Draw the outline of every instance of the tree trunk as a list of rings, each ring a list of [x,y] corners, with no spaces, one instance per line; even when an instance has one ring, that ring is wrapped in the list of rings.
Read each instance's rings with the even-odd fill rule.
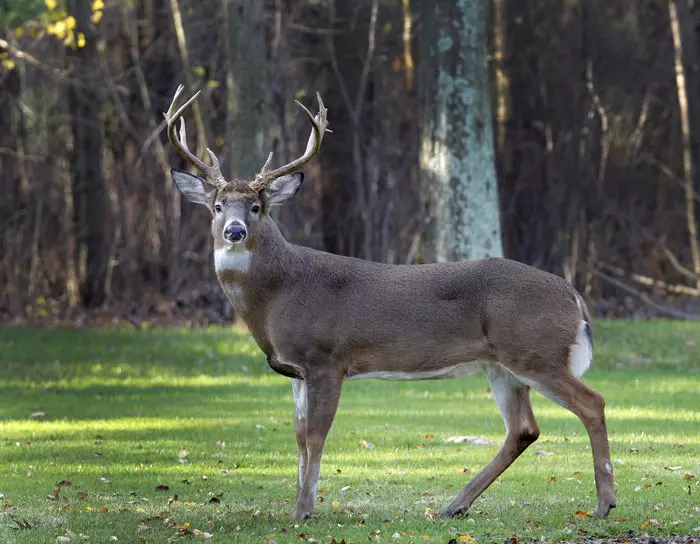
[[[698,44],[695,37],[690,8],[686,0],[669,0],[669,14],[675,53],[675,69],[682,133],[682,149],[686,207],[686,216],[693,269],[695,274],[700,274],[700,252],[696,224],[694,194],[700,187],[700,106],[697,102],[698,93],[700,93],[700,75],[697,71],[698,61]],[[700,279],[696,285],[700,289]]]
[[[229,172],[232,177],[251,179],[262,167],[269,152],[267,134],[269,123],[266,104],[267,98],[267,63],[264,32],[264,3],[257,0],[223,0],[223,6],[227,60],[226,76],[227,104],[226,142],[230,149]]]
[[[70,56],[74,73],[79,79],[70,86],[69,102],[72,119],[73,147],[71,160],[72,172],[72,190],[77,251],[81,298],[84,306],[99,306],[105,301],[110,242],[106,228],[109,209],[106,188],[102,170],[102,140],[101,136],[99,66],[94,29],[91,20],[91,4],[89,0],[71,0],[70,11],[75,17],[77,29],[86,35],[85,47],[75,49]]]
[[[421,3],[420,59],[419,72],[422,93],[421,164],[424,208],[425,238],[422,260],[442,262],[502,255],[498,194],[494,155],[493,124],[487,55],[487,10],[485,2],[471,1],[442,0]]]

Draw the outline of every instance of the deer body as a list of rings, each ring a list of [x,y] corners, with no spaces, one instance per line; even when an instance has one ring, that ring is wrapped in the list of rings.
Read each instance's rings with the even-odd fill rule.
[[[326,125],[326,113],[319,96],[320,112],[315,118],[304,108],[313,128],[304,157],[272,172],[266,172],[269,161],[253,182],[222,180],[214,153],[211,168],[192,156],[186,146],[183,122],[178,140],[173,127],[189,103],[172,113],[180,88],[168,113],[169,136],[179,152],[209,176],[210,182],[184,172],[172,171],[179,188],[190,199],[211,209],[215,267],[219,282],[238,314],[242,318],[274,371],[292,378],[295,434],[300,455],[295,516],[308,517],[313,511],[320,472],[322,451],[337,408],[344,379],[377,378],[407,380],[449,378],[484,370],[506,427],[506,440],[495,458],[463,488],[442,514],[447,517],[466,512],[475,499],[540,435],[528,395],[532,387],[577,415],[586,427],[592,446],[598,503],[595,514],[604,517],[616,503],[602,396],[577,379],[588,369],[592,356],[590,318],[580,295],[561,278],[520,263],[503,259],[420,265],[388,265],[325,253],[286,242],[268,210],[294,196],[304,177],[296,171],[318,151]]]
[[[501,362],[513,371],[527,370],[528,350],[535,345],[559,364],[576,340],[583,317],[573,288],[561,278],[514,261],[495,259],[467,262],[418,265],[389,265],[330,254],[287,243],[270,219],[258,235],[258,248],[248,253],[249,265],[243,272],[233,260],[216,262],[218,279],[237,312],[246,323],[261,349],[273,361],[297,366],[308,374],[321,363],[342,369],[344,378],[358,378],[380,373],[396,373],[396,379],[439,377],[443,369],[475,361]]]

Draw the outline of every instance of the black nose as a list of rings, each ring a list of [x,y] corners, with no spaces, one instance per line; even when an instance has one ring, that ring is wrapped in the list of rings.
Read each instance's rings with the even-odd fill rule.
[[[232,223],[227,226],[224,231],[223,235],[226,241],[233,243],[240,242],[245,238],[246,234],[246,230],[244,226],[240,224],[236,223]]]

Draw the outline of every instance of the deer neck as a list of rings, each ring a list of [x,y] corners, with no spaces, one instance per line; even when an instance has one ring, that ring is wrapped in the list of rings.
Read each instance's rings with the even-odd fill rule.
[[[237,312],[251,329],[255,326],[254,322],[261,319],[275,294],[278,287],[282,285],[288,275],[289,269],[293,267],[294,253],[290,244],[285,240],[276,224],[268,217],[263,217],[260,222],[257,236],[244,244],[231,248],[215,248],[214,258],[217,277],[224,291]]]

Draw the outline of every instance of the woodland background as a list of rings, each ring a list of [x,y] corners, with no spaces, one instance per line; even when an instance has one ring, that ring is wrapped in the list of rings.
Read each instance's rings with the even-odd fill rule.
[[[305,184],[293,202],[279,210],[279,222],[287,239],[324,250],[392,263],[422,262],[426,211],[421,184],[421,80],[433,61],[419,42],[431,23],[420,0],[68,0],[0,0],[0,320],[128,320],[136,324],[155,317],[200,322],[228,321],[232,316],[213,275],[207,210],[182,202],[168,171],[185,165],[167,143],[162,117],[178,85],[205,90],[188,116],[190,145],[201,153],[208,145],[217,153],[227,175],[253,176],[271,149],[279,164],[302,153],[309,126],[292,102],[298,98],[314,109],[316,90],[324,97],[333,131],[306,172]],[[700,295],[700,269],[696,209],[700,200],[700,8],[694,0],[483,0],[492,117],[504,255],[567,277],[586,295],[600,314],[658,313],[692,318]]]

